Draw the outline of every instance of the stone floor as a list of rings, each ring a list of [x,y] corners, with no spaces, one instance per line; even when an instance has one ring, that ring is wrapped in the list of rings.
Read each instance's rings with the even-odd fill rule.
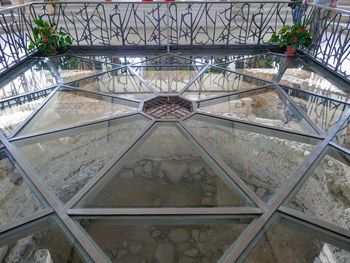
[[[90,262],[96,253],[107,262],[188,263],[230,262],[231,255],[239,253],[238,262],[279,262],[350,263],[350,85],[303,56],[292,58],[265,49],[249,50],[174,51],[170,53],[159,51],[91,51],[71,50],[67,54],[46,59],[33,57],[1,78],[0,101],[1,154],[0,159],[0,263],[29,262]],[[264,216],[279,201],[277,209],[249,245],[242,250],[240,244],[244,244]],[[143,111],[152,112],[153,99],[159,96],[170,103],[162,105],[163,114],[150,115]],[[182,113],[179,103],[190,106]]]

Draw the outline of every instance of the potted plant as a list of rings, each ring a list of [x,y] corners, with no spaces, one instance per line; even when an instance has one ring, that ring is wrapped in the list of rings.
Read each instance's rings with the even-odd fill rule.
[[[286,53],[287,56],[295,56],[297,48],[302,47],[307,48],[311,46],[312,40],[312,36],[310,32],[306,27],[310,22],[303,24],[297,22],[291,26],[289,25],[285,25],[281,28],[277,34],[275,33],[272,35],[269,41],[271,43],[277,43],[281,47],[287,46]]]
[[[33,21],[36,26],[32,30],[34,38],[34,41],[31,41],[29,45],[29,50],[34,50],[36,47],[40,55],[45,56],[51,56],[59,54],[64,52],[71,46],[73,41],[71,36],[64,32],[59,32],[57,31],[55,22],[47,22],[40,19],[34,19]]]

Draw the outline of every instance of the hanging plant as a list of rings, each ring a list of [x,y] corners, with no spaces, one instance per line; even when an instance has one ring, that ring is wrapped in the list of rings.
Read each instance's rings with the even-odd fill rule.
[[[37,49],[40,55],[45,56],[49,56],[56,55],[60,53],[64,53],[73,43],[72,37],[68,34],[64,32],[59,32],[56,30],[56,26],[55,22],[47,22],[40,19],[34,19],[33,21],[36,26],[32,30],[34,38],[34,41],[31,41],[29,45],[29,50],[33,50]]]

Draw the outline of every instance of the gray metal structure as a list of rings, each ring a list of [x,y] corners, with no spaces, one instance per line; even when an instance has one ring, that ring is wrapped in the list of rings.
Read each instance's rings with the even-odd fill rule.
[[[349,164],[350,150],[336,144],[333,139],[350,119],[350,103],[341,99],[332,98],[304,90],[305,93],[332,104],[331,108],[343,108],[344,114],[328,131],[318,127],[291,97],[292,87],[287,88],[279,82],[286,70],[290,61],[282,56],[284,61],[272,80],[254,78],[264,83],[253,90],[245,91],[233,91],[226,94],[193,102],[193,112],[179,119],[157,119],[143,112],[144,100],[125,99],[117,95],[102,94],[106,97],[121,99],[131,105],[137,105],[138,111],[112,118],[120,119],[136,115],[141,115],[149,119],[149,124],[132,140],[101,170],[64,205],[39,177],[36,171],[14,143],[24,140],[34,140],[40,136],[53,134],[57,132],[68,133],[73,129],[82,128],[111,119],[107,119],[26,135],[20,135],[20,131],[25,127],[56,93],[63,89],[87,92],[72,84],[76,81],[80,81],[91,77],[86,77],[72,81],[65,81],[51,63],[47,63],[53,75],[57,75],[58,83],[40,90],[16,95],[0,102],[3,108],[45,95],[45,100],[16,130],[10,137],[0,132],[0,139],[4,150],[12,156],[15,163],[23,170],[25,178],[36,192],[49,207],[31,216],[0,227],[0,237],[14,230],[54,214],[60,226],[68,236],[75,247],[87,262],[109,262],[107,257],[86,234],[75,220],[75,217],[89,216],[102,217],[143,217],[172,216],[176,218],[213,218],[217,217],[254,218],[243,234],[219,261],[222,262],[243,262],[252,250],[270,224],[278,217],[286,217],[302,222],[310,228],[315,227],[348,244],[350,240],[350,231],[287,207],[286,203],[304,183],[329,149],[335,149],[345,155]],[[192,2],[170,3],[157,2],[147,3],[134,2],[102,3],[87,2],[81,3],[57,3],[55,10],[49,10],[49,3],[32,3],[17,7],[9,8],[0,11],[0,46],[2,70],[3,75],[17,71],[15,65],[30,62],[32,54],[26,50],[28,41],[31,37],[32,19],[36,17],[58,21],[58,28],[71,34],[74,39],[74,50],[98,47],[102,49],[107,47],[125,49],[139,48],[164,49],[158,57],[170,55],[183,59],[177,54],[178,50],[190,48],[239,48],[246,47],[263,48],[271,47],[267,42],[270,35],[282,25],[291,21],[291,15],[287,2],[278,1],[258,2],[235,1],[233,2]],[[136,145],[159,123],[175,123],[205,155],[209,162],[219,166],[239,188],[255,203],[258,207],[174,208],[97,208],[83,209],[74,207],[81,199],[102,178]],[[189,127],[186,120],[194,116],[203,116],[251,131],[258,131],[263,134],[271,135],[275,134],[302,142],[311,141],[316,144],[314,149],[277,193],[275,198],[267,202],[258,197],[204,140]],[[267,88],[272,88],[293,109],[294,114],[305,119],[315,132],[314,135],[219,116],[198,111],[199,104],[209,105],[215,100],[225,99],[229,96],[240,96],[248,93],[257,93]],[[311,5],[307,8],[306,19],[318,15],[320,24],[317,40],[310,49],[300,51],[309,59],[323,65],[328,71],[348,81],[350,74],[350,20],[342,23],[342,18],[350,14],[343,11],[336,11],[323,7]],[[127,70],[133,73],[142,85],[156,97],[164,94],[153,89],[136,71],[135,63],[117,64],[111,63],[112,69],[93,75],[97,76],[116,70]],[[193,80],[177,93],[172,95],[183,96],[197,80],[203,76],[208,68],[236,73],[223,67],[223,62],[214,64],[210,61],[205,61]],[[188,58],[182,58],[197,66],[199,62]],[[90,95],[102,96],[100,92],[88,91]],[[72,51],[69,56],[79,59]],[[235,63],[240,59],[230,61]]]

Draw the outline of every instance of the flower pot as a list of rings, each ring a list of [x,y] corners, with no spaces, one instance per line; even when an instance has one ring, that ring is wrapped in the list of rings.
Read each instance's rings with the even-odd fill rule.
[[[296,56],[297,52],[297,50],[293,47],[291,45],[287,45],[286,54],[288,57],[292,57]]]

